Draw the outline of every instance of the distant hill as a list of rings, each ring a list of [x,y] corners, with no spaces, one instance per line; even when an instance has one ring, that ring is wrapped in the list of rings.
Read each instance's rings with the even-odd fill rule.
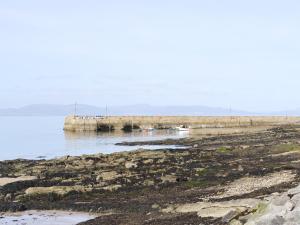
[[[225,109],[224,108],[201,106],[158,106],[144,105],[140,105],[120,106],[114,106],[108,107],[108,115],[175,115],[191,115],[198,116],[205,115],[209,116],[236,115],[255,115],[255,113],[250,113],[245,111]],[[14,108],[0,109],[0,116],[64,116],[74,114],[75,109],[74,105],[63,105],[41,104],[34,105],[30,105],[19,108]],[[106,107],[100,107],[88,105],[80,104],[76,106],[77,110],[77,115],[106,115]]]
[[[18,108],[14,108],[0,109],[0,116],[63,116],[67,115],[74,114],[74,105],[64,105],[44,104],[37,104],[33,105],[30,105]],[[103,109],[97,107],[86,105],[77,105],[78,112],[81,114],[86,114],[90,115],[94,114],[98,112]]]
[[[261,113],[250,112],[239,110],[232,110],[219,107],[197,106],[155,106],[140,104],[141,105],[117,106],[112,106],[108,107],[108,115],[172,115],[176,116],[180,115],[201,116],[219,116],[234,115],[239,116],[246,115],[265,115],[300,116],[300,109],[291,110],[287,111],[269,112]],[[75,109],[74,104],[66,105],[42,104],[37,104],[33,105],[30,105],[18,108],[14,108],[0,109],[0,116],[64,116],[74,114]],[[100,107],[89,105],[82,104],[78,104],[76,108],[77,108],[77,115],[106,115],[106,107]]]
[[[291,116],[300,116],[300,108],[297,109],[284,111],[280,111],[269,113],[272,115],[276,115]]]

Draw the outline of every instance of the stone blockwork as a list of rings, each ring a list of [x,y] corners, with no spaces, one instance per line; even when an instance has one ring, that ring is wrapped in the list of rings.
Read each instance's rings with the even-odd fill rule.
[[[96,131],[100,128],[111,128],[111,130],[121,130],[126,125],[130,125],[142,128],[147,128],[152,127],[158,129],[164,129],[173,128],[180,125],[184,125],[189,126],[193,128],[212,128],[235,127],[260,126],[294,123],[300,122],[300,117],[290,117],[270,116],[266,117],[250,116],[217,116],[213,117],[205,116],[111,116],[107,117],[79,116],[67,116],[65,119],[64,130],[69,131],[73,131],[77,132],[84,131]]]

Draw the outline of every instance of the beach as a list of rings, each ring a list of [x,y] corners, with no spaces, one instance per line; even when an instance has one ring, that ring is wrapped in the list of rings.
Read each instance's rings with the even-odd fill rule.
[[[94,154],[78,156],[67,156],[46,160],[18,160],[0,161],[0,168],[2,182],[0,200],[0,208],[1,212],[32,210],[59,210],[77,212],[87,212],[97,214],[96,218],[80,224],[184,224],[227,224],[234,220],[245,221],[245,217],[254,214],[258,205],[267,202],[266,198],[273,193],[281,193],[297,186],[300,180],[299,172],[300,152],[300,128],[296,125],[282,125],[284,126],[261,129],[248,129],[238,132],[229,132],[225,129],[224,133],[185,137],[187,138],[129,142],[117,143],[122,146],[173,145],[180,146],[180,148],[166,148],[150,150],[144,149],[106,154]]]

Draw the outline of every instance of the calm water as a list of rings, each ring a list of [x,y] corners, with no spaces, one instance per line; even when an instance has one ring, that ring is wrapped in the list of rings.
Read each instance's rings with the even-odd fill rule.
[[[116,146],[115,143],[126,141],[134,141],[153,140],[169,138],[179,138],[187,136],[188,134],[174,131],[161,131],[128,133],[118,132],[98,134],[92,133],[81,134],[71,133],[65,133],[63,130],[64,117],[0,117],[0,122],[1,126],[0,133],[0,160],[14,159],[18,158],[35,159],[39,157],[48,158],[52,158],[65,155],[75,155],[101,153],[109,153],[136,149],[140,147],[148,148],[160,148],[164,146]]]
[[[95,216],[90,215],[86,213],[65,212],[63,211],[25,211],[27,212],[7,213],[6,213],[2,215],[0,213],[0,225],[55,225],[69,225],[76,224],[95,218]]]

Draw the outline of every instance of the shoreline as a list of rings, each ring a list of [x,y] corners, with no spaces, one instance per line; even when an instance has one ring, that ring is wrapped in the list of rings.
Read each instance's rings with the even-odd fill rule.
[[[101,152],[106,154],[116,152],[134,150],[131,146],[117,146],[114,144],[122,141],[149,140],[157,140],[169,138],[181,138],[187,135],[172,131],[161,130],[150,132],[136,132],[128,133],[124,132],[104,133],[85,133],[81,134],[64,132],[60,130],[61,133],[49,138],[45,132],[41,135],[34,131],[31,135],[31,140],[26,140],[23,146],[21,142],[10,146],[5,141],[5,147],[8,151],[4,152],[0,157],[0,161],[8,160],[25,159],[33,160],[46,159],[47,160],[65,156],[65,155],[78,156],[86,154],[96,154]],[[34,138],[48,139],[46,141],[38,140],[36,144]],[[27,149],[24,151],[17,151],[17,149],[22,149],[22,147]],[[158,146],[149,146],[152,148],[158,148]],[[28,151],[32,148],[31,152]],[[52,130],[51,132],[56,132]],[[37,146],[42,146],[38,148]],[[20,131],[19,135],[21,135]]]
[[[62,157],[69,156],[95,155],[100,154],[109,155],[109,154],[125,152],[132,151],[139,149],[143,149],[148,150],[170,148],[174,149],[177,148],[182,148],[175,145],[176,143],[169,144],[165,141],[170,139],[173,140],[188,138],[195,136],[198,138],[203,137],[216,136],[230,134],[242,134],[251,133],[273,128],[275,126],[257,126],[253,127],[242,127],[220,128],[202,128],[192,129],[188,132],[184,132],[174,131],[166,132],[166,130],[156,130],[144,136],[138,136],[142,133],[134,130],[133,135],[134,133],[133,139],[144,139],[139,141],[134,140],[124,141],[112,143],[109,145],[109,149],[113,148],[119,150],[115,150],[101,153],[98,152],[92,153],[96,150],[91,150],[91,152],[81,153],[76,153],[53,155],[51,154],[47,156],[47,154],[41,155],[37,154],[34,156],[18,157],[14,158],[10,157],[5,159],[1,159],[0,161],[31,160],[35,161],[50,160],[58,159]],[[105,132],[66,132],[65,134],[70,139],[73,137],[76,141],[76,138],[83,136],[89,136],[102,138],[102,134],[105,138],[110,135],[111,135],[112,140],[119,137],[120,131],[114,131],[110,133]],[[126,132],[122,131],[121,130],[121,134],[131,134]],[[162,141],[160,146],[155,142],[160,142],[158,141]],[[141,142],[141,145],[133,144],[133,143]],[[104,148],[100,148],[99,151],[103,151]],[[132,137],[130,137],[126,139],[132,139]],[[151,143],[146,144],[151,140]],[[134,149],[129,147],[136,147]],[[99,133],[101,134],[99,137]]]
[[[181,224],[186,221],[192,224],[227,224],[234,219],[238,219],[243,215],[250,215],[258,204],[264,201],[264,196],[269,196],[275,192],[283,192],[295,187],[300,183],[300,127],[295,126],[283,126],[269,129],[243,133],[213,135],[180,139],[173,139],[142,142],[146,145],[161,144],[174,144],[185,147],[181,149],[139,150],[107,154],[100,154],[77,156],[69,156],[48,160],[15,160],[0,162],[0,179],[19,178],[10,183],[6,183],[0,187],[0,211],[48,210],[50,209],[97,213],[99,217],[82,223],[87,225],[100,224],[106,225],[113,224]],[[224,206],[234,212],[234,216],[229,216]],[[141,141],[122,144],[140,145]],[[23,175],[32,178],[22,180]]]

